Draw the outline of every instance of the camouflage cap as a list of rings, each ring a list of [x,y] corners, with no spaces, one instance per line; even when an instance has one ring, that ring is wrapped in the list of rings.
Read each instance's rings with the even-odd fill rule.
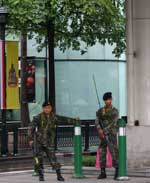
[[[112,92],[106,92],[103,96],[103,100],[105,101],[109,99],[112,99]]]

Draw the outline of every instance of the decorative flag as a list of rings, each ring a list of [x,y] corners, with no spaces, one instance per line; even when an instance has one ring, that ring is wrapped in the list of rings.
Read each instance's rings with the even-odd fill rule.
[[[0,41],[0,109],[5,109],[6,107],[6,95],[5,91],[6,93],[5,88],[5,42],[1,40]]]
[[[19,98],[19,90],[18,81],[19,75],[18,52],[18,42],[14,41],[7,41],[6,44],[6,56],[7,54],[6,63],[6,108],[9,109],[19,109],[20,107]]]
[[[27,57],[25,72],[26,72],[26,84],[25,82],[26,86],[27,98],[27,102],[31,103],[35,102],[35,57]]]

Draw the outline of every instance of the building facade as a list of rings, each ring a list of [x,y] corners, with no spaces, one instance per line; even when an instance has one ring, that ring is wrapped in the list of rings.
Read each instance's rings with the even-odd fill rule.
[[[80,116],[84,120],[90,120],[95,119],[95,113],[99,107],[93,80],[93,76],[95,77],[98,93],[100,100],[102,106],[103,104],[102,97],[104,92],[111,91],[113,94],[114,106],[118,108],[120,112],[120,116],[126,116],[126,62],[124,54],[120,59],[116,59],[112,53],[113,47],[107,45],[103,46],[97,43],[94,47],[88,48],[87,53],[81,56],[80,51],[65,50],[65,53],[61,52],[58,47],[55,50],[55,72],[56,94],[56,112],[61,115],[74,116]],[[48,62],[46,58],[47,56],[46,49],[43,49],[42,52],[37,52],[35,39],[31,40],[28,40],[28,47],[27,52],[28,56],[36,56],[36,102],[29,104],[30,111],[30,115],[31,119],[36,114],[41,111],[41,105],[45,98],[45,81],[46,73],[44,64]],[[20,111],[12,111],[11,116],[9,113],[7,117],[11,120],[20,120]],[[6,38],[9,40],[17,40],[17,38],[11,36]]]

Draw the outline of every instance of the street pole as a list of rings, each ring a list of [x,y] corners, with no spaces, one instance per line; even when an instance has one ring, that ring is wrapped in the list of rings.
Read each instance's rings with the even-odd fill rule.
[[[5,156],[7,154],[8,150],[8,142],[7,144],[8,138],[7,132],[6,121],[6,71],[4,68],[4,73],[3,79],[5,83],[4,84],[4,96],[3,94],[4,100],[4,105],[2,111],[2,131],[1,142],[2,140],[1,148],[1,152],[2,156]],[[5,8],[6,7],[0,7],[0,38],[4,43],[3,56],[4,54],[4,67],[5,69],[6,68],[6,64],[5,49],[5,27],[6,23],[7,11]]]
[[[82,167],[82,143],[81,128],[81,124],[78,120],[76,123],[75,121],[74,136],[74,178],[83,178]]]
[[[54,109],[54,113],[55,111],[55,106],[56,108],[55,103],[55,70],[54,55],[54,23],[51,21],[49,21],[47,27],[48,44],[48,48],[49,64],[49,73],[48,77],[49,76],[48,80],[49,86],[49,97],[48,97]]]
[[[127,163],[126,148],[126,123],[124,119],[119,119],[119,137],[118,141],[119,145],[119,175],[118,180],[122,181],[129,180],[129,178],[127,176]]]
[[[48,75],[48,53],[47,55],[48,50],[47,39],[47,35],[45,38],[45,46],[46,44],[45,55],[46,59],[44,60],[44,64],[45,78],[45,101],[49,100],[48,99],[48,77],[47,79]]]

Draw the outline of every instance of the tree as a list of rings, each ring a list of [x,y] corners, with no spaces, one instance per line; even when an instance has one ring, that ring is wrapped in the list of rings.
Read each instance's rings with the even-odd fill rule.
[[[9,15],[9,27],[15,29],[16,31],[20,31],[28,30],[28,33],[33,36],[32,32],[33,33],[37,32],[37,42],[39,45],[39,49],[46,45],[43,40],[43,36],[47,35],[47,25],[51,22],[55,27],[55,46],[59,46],[62,51],[66,50],[67,48],[71,48],[75,50],[80,50],[83,54],[88,46],[93,46],[97,41],[104,45],[107,41],[110,44],[116,44],[116,49],[115,47],[114,53],[118,58],[125,48],[125,18],[123,8],[124,10],[124,1],[120,0],[75,0],[77,1],[71,0],[6,0],[5,3],[8,9]],[[81,42],[85,42],[85,48],[81,47]]]
[[[89,46],[93,46],[98,42],[104,45],[108,42],[111,45],[115,44],[116,46],[113,52],[118,58],[125,48],[125,19],[123,11],[124,6],[124,2],[121,0],[68,0],[6,0],[6,5],[8,9],[9,14],[9,18],[8,27],[16,32],[26,33],[31,38],[36,34],[36,39],[38,46],[39,51],[45,46],[45,41],[42,37],[47,37],[47,43],[49,46],[49,51],[50,79],[50,88],[51,92],[49,98],[55,106],[55,94],[54,71],[54,47],[58,46],[61,50],[65,51],[66,49],[70,48],[74,50],[80,50],[83,55]]]
[[[35,18],[38,23],[37,25],[35,21],[35,31],[37,31],[37,40],[39,44],[39,50],[42,49],[45,44],[42,39],[45,34],[48,38],[49,52],[49,75],[50,73],[49,82],[50,95],[49,99],[55,107],[55,94],[54,55],[54,47],[58,46],[61,50],[65,51],[66,49],[70,48],[74,50],[80,50],[82,55],[86,52],[88,47],[94,45],[98,42],[104,45],[107,41],[110,45],[117,44],[113,52],[118,58],[125,48],[124,22],[124,18],[123,9],[124,5],[122,1],[116,0],[80,0],[76,1],[72,0],[47,0],[43,1],[39,0],[38,3],[37,14],[36,12],[37,17]]]
[[[78,1],[70,0],[47,0],[43,1],[39,0],[37,6],[40,7],[36,9],[39,14],[36,12],[37,18],[35,18],[38,23],[35,22],[37,29],[38,34],[37,39],[40,47],[45,46],[42,38],[46,33],[43,28],[47,26],[50,21],[55,27],[55,46],[58,46],[61,50],[65,51],[66,49],[70,48],[74,50],[80,50],[82,54],[86,52],[88,46],[92,46],[99,42],[104,45],[107,42],[112,45],[112,44],[116,44],[116,48],[112,51],[118,58],[125,48],[125,18],[123,13],[124,3],[120,0],[76,0]],[[84,43],[85,46],[83,47],[81,43]]]

